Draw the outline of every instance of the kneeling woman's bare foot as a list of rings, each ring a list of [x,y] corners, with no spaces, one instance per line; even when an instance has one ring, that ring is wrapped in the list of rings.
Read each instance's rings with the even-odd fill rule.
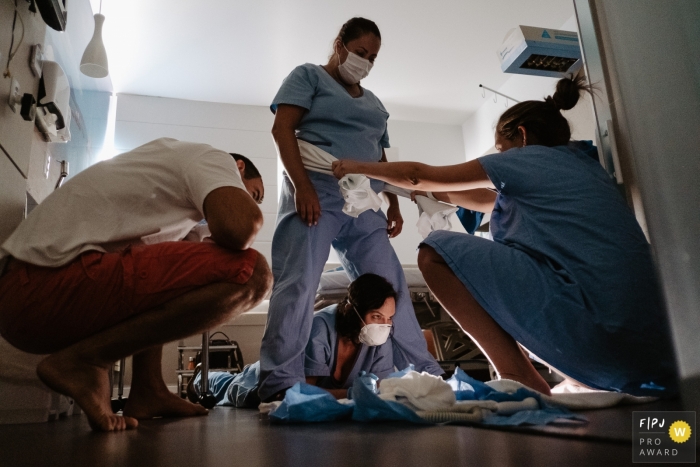
[[[133,389],[130,393],[125,407],[123,411],[124,415],[138,419],[151,419],[155,417],[186,417],[208,415],[208,410],[200,405],[194,404],[166,390],[144,390],[140,391]]]
[[[109,394],[110,390],[108,372],[106,368],[83,362],[75,358],[68,351],[62,351],[49,356],[41,361],[37,368],[37,373],[40,379],[50,388],[57,392],[73,398],[86,414],[90,425],[94,431],[116,431],[134,428],[139,424],[134,418],[118,416],[112,412]]]

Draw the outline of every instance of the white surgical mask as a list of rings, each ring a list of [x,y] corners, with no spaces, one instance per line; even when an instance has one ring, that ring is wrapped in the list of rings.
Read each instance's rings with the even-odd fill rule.
[[[364,325],[359,334],[359,341],[368,346],[378,346],[384,344],[387,340],[391,331],[392,325],[388,324],[374,324],[376,323],[366,324],[353,304],[354,309]]]
[[[368,75],[373,66],[373,63],[349,51],[345,62],[339,65],[338,69],[341,77],[346,84],[354,84],[358,83]]]

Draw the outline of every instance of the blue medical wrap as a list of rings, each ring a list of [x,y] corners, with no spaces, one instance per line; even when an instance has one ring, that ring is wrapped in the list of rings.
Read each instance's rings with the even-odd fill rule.
[[[462,207],[459,207],[456,214],[460,222],[465,229],[468,234],[473,234],[480,225],[484,215],[484,213],[467,209]]]
[[[675,369],[668,329],[648,243],[632,212],[608,175],[591,155],[572,146],[549,147],[529,146],[479,158],[480,163],[499,192],[490,222],[493,241],[468,235],[444,231],[434,232],[424,241],[442,256],[468,290],[501,327],[535,355],[565,374],[591,387],[640,395],[663,395],[675,392]]]
[[[304,383],[297,383],[288,391],[281,405],[269,415],[272,420],[284,422],[311,422],[344,420],[351,418],[355,421],[365,422],[386,421],[404,421],[419,424],[432,424],[405,405],[399,402],[382,399],[366,386],[361,384],[353,388],[353,400],[349,403],[340,403],[327,392]],[[522,401],[528,398],[536,398],[539,408],[536,410],[522,410],[510,415],[488,414],[480,422],[489,425],[544,425],[562,418],[584,421],[585,417],[575,414],[564,408],[550,406],[535,392],[523,388],[512,394],[497,391],[485,384],[470,377],[458,367],[454,374],[447,382],[454,390],[458,400],[486,400],[498,402],[507,401]],[[390,377],[400,377],[409,370],[408,368],[402,372]],[[450,423],[460,423],[458,420]]]

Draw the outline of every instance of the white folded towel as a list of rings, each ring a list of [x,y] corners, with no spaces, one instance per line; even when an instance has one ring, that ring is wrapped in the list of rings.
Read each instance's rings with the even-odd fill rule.
[[[345,201],[343,212],[353,217],[357,217],[362,213],[371,209],[376,212],[381,207],[382,201],[380,197],[372,190],[369,179],[365,176],[360,174],[348,174],[339,180],[338,184],[342,195]],[[321,149],[316,146],[301,140],[297,140],[299,147],[302,160],[306,169],[326,174],[333,175],[332,169],[332,163],[337,160],[334,156]]]
[[[338,159],[333,156],[329,153],[308,142],[297,139],[302,161],[306,169],[317,172],[329,175],[333,175],[332,168],[332,163]]]
[[[378,211],[382,204],[382,199],[371,189],[370,181],[366,176],[358,174],[348,174],[339,180],[340,191],[345,201],[343,212],[353,217],[357,217],[362,213],[368,210]]]
[[[415,197],[419,212],[419,219],[416,225],[421,236],[425,239],[432,231],[441,230],[451,230],[452,225],[448,217],[458,210],[458,207],[439,201],[437,201],[420,195]],[[412,191],[405,189],[386,184],[384,191],[404,197],[409,198]]]
[[[449,217],[459,209],[456,207],[435,201],[423,196],[415,196],[418,207],[420,216],[417,225],[419,233],[425,238],[433,231],[440,230],[451,230],[452,226]]]
[[[445,410],[450,409],[456,404],[456,399],[455,394],[450,385],[445,382],[441,377],[432,375],[425,372],[419,373],[414,371],[410,371],[400,378],[388,378],[381,381],[379,397],[386,400],[400,400],[404,398],[414,407],[418,410],[428,411]]]
[[[370,181],[366,176],[359,174],[348,174],[338,181],[341,193],[345,201],[343,212],[353,217],[357,217],[362,213],[371,209],[376,212],[381,206],[382,200],[371,188]],[[416,201],[418,205],[420,216],[416,226],[424,239],[433,231],[438,230],[451,230],[450,215],[457,211],[457,207],[421,196],[417,196]],[[297,140],[299,147],[302,161],[306,169],[317,172],[332,175],[332,163],[337,160],[334,156],[312,144],[302,140]],[[405,197],[410,198],[410,190],[400,188],[386,184],[384,191]]]

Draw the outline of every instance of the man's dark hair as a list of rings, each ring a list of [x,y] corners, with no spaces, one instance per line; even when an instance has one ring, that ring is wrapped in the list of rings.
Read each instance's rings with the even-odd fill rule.
[[[368,273],[362,275],[352,282],[348,288],[348,294],[337,307],[335,328],[338,335],[349,338],[356,342],[363,325],[362,320],[369,311],[379,309],[389,297],[397,298],[397,294],[392,285],[384,278],[375,274]]]
[[[261,174],[251,160],[244,156],[236,153],[228,153],[237,161],[243,161],[245,165],[244,171],[243,172],[244,178],[250,180],[250,179],[261,178]]]

